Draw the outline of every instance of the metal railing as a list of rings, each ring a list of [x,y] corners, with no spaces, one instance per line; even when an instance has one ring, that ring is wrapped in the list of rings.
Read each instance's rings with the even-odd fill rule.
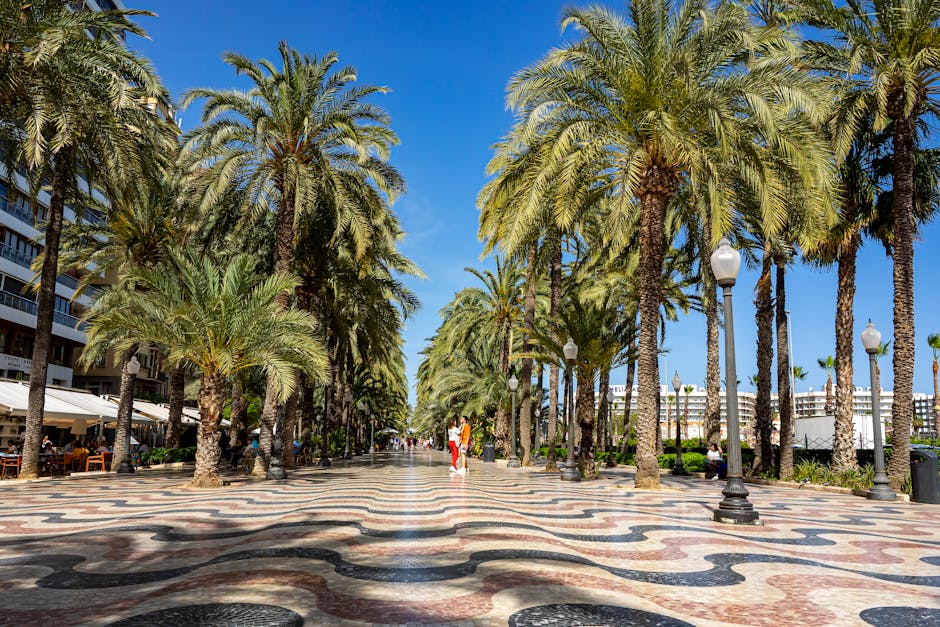
[[[35,259],[35,255],[30,255],[5,244],[0,244],[0,256],[9,260],[23,267],[30,268],[33,260]]]
[[[0,210],[1,210],[13,216],[27,224],[34,226],[36,221],[36,217],[30,209],[19,204],[12,202],[5,196],[0,193]],[[45,208],[40,206],[40,220],[44,219]]]
[[[8,292],[4,290],[0,290],[0,304],[5,305],[32,315],[38,315],[38,306],[36,302],[19,295]],[[58,311],[53,311],[53,321],[64,326],[84,332],[87,327],[87,323],[82,322],[77,318],[69,314]]]

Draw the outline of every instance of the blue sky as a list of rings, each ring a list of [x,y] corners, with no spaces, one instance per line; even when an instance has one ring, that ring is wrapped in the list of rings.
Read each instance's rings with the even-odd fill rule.
[[[127,6],[155,11],[160,17],[140,19],[153,39],[131,43],[152,59],[174,98],[195,86],[228,87],[241,84],[221,59],[222,51],[233,50],[252,57],[275,57],[280,39],[307,53],[338,52],[341,63],[357,66],[361,81],[391,87],[392,93],[375,100],[388,111],[401,140],[391,159],[407,179],[408,193],[394,205],[408,234],[402,251],[420,264],[429,278],[410,284],[423,302],[423,310],[409,321],[405,335],[409,377],[417,370],[417,353],[439,324],[438,310],[472,279],[462,268],[481,265],[475,199],[483,182],[491,144],[505,133],[513,120],[504,103],[505,85],[513,73],[563,41],[558,22],[565,3],[554,0],[473,2],[465,3],[363,0],[353,2],[212,0],[126,0]],[[811,372],[807,381],[798,384],[798,390],[822,387],[826,378],[815,359],[834,353],[835,271],[798,267],[789,276],[788,298],[793,320],[795,362]],[[932,392],[931,353],[926,343],[927,334],[940,331],[940,300],[935,273],[940,269],[940,225],[927,226],[915,248],[917,351],[915,391]],[[868,243],[860,254],[856,306],[856,338],[870,316],[888,339],[892,334],[892,276],[890,262],[879,245]],[[668,371],[661,374],[665,382],[677,368],[684,381],[701,385],[704,378],[704,317],[692,313],[667,329]],[[753,291],[755,275],[745,269],[734,292],[738,373],[746,390],[748,376],[756,372]],[[859,344],[856,356],[856,385],[867,385],[866,357]],[[180,113],[185,130],[197,123],[200,111],[194,107]],[[891,388],[891,367],[882,366],[883,386]],[[623,372],[616,372],[612,381],[623,383]]]

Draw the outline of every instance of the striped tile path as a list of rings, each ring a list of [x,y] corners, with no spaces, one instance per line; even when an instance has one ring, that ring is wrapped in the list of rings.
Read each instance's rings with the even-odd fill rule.
[[[666,476],[662,492],[635,491],[629,473],[613,470],[597,481],[569,485],[548,474],[475,462],[468,477],[449,475],[443,454],[425,452],[383,453],[326,469],[297,470],[284,482],[255,482],[234,473],[227,488],[198,491],[186,488],[184,474],[147,471],[131,476],[0,484],[0,625],[319,625],[362,624],[555,625],[940,625],[940,506],[903,503],[881,504],[854,497],[766,487],[750,487],[765,526],[742,528],[711,523],[711,510],[721,498],[719,483]]]

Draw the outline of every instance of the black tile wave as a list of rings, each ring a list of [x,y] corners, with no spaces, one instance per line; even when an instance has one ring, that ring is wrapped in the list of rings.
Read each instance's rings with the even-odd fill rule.
[[[248,603],[216,603],[173,607],[130,617],[111,623],[110,627],[191,627],[196,625],[218,627],[301,627],[305,624],[302,616],[288,609],[272,605]]]
[[[860,614],[860,618],[868,624],[880,627],[940,627],[940,608],[896,607],[878,607],[864,610]]]
[[[466,561],[451,565],[428,567],[391,567],[362,565],[348,562],[335,550],[313,547],[273,547],[227,553],[203,562],[170,569],[112,573],[98,573],[85,568],[77,571],[75,567],[87,561],[84,556],[67,554],[35,555],[0,560],[0,566],[42,566],[52,571],[35,581],[38,587],[56,589],[93,589],[132,586],[164,581],[189,574],[208,566],[245,560],[289,558],[322,561],[331,565],[337,574],[354,579],[398,583],[421,583],[453,580],[473,575],[481,564],[500,561],[533,560],[584,565],[600,569],[621,579],[662,585],[688,587],[715,587],[736,585],[746,578],[732,568],[737,565],[763,563],[799,565],[855,574],[879,580],[905,584],[940,588],[940,575],[929,576],[897,575],[842,568],[803,558],[747,553],[718,553],[705,556],[704,560],[713,566],[703,571],[675,573],[613,567],[579,556],[559,552],[518,549],[483,550],[471,553]]]
[[[643,627],[692,627],[690,623],[660,614],[627,607],[587,604],[552,604],[526,608],[510,616],[507,623],[511,627],[549,627],[610,626],[616,627],[628,625]]]

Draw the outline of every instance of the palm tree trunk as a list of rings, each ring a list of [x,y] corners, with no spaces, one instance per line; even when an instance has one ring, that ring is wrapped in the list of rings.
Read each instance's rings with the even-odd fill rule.
[[[770,243],[765,240],[762,259],[761,274],[757,283],[755,302],[757,333],[757,389],[755,411],[755,456],[752,470],[753,474],[772,471],[773,467],[771,400],[771,385],[773,362],[773,309]]]
[[[621,442],[621,452],[624,456],[628,453],[630,434],[631,406],[633,390],[633,386],[635,378],[636,362],[636,358],[631,358],[627,365],[626,373],[624,406],[623,426],[623,430]],[[631,339],[631,349],[635,349],[636,345],[636,339]],[[636,351],[631,350],[632,353]]]
[[[832,459],[834,468],[838,470],[857,470],[857,459],[854,442],[853,413],[853,397],[854,385],[853,378],[854,340],[854,299],[856,287],[856,261],[860,238],[856,232],[843,247],[837,260],[838,268],[837,306],[835,320],[836,353],[835,358],[836,387],[833,452]]]
[[[191,486],[199,488],[214,488],[221,487],[223,483],[218,473],[217,466],[221,451],[219,444],[220,433],[219,428],[226,396],[226,379],[222,374],[203,374],[199,394],[200,422],[197,437],[197,444],[195,470]]]
[[[68,151],[62,151],[55,159],[47,222],[44,231],[44,248],[37,302],[37,320],[29,381],[28,404],[22,463],[19,477],[24,478],[37,478],[39,471],[39,450],[41,444],[47,374],[52,344],[52,328],[55,298],[55,290],[61,234],[63,225],[65,190],[71,176]]]
[[[510,446],[509,442],[510,432],[510,419],[516,419],[510,416],[505,402],[499,402],[497,406],[495,416],[495,426],[494,435],[496,451],[500,453],[507,459],[510,454]],[[508,379],[510,364],[510,325],[507,321],[500,333],[499,370]]]
[[[605,368],[600,372],[598,395],[599,393],[597,419],[597,450],[600,452],[607,452],[607,446],[609,414],[611,407],[607,400],[607,395],[609,390],[610,378],[610,368]]]
[[[235,376],[232,386],[230,412],[230,432],[229,439],[233,443],[247,427],[247,399],[243,392],[242,384],[238,376]]]
[[[185,368],[181,365],[172,369],[170,374],[168,394],[169,398],[168,417],[166,440],[166,448],[179,448],[182,425],[182,413],[184,400],[185,386]]]
[[[661,299],[662,271],[664,260],[663,228],[666,203],[668,198],[666,191],[671,188],[665,172],[658,171],[646,175],[644,183],[648,190],[640,196],[639,281],[639,313],[640,319],[638,361],[638,430],[636,488],[656,489],[660,488],[658,463],[656,456],[657,434],[660,430],[658,409],[660,392],[658,360],[659,352],[658,339]]]
[[[120,395],[115,430],[115,438],[113,444],[113,453],[111,465],[111,472],[116,471],[120,465],[127,458],[128,442],[130,435],[130,429],[133,400],[133,387],[134,377],[128,372],[127,365],[130,360],[130,354],[123,360],[120,387]]]
[[[582,474],[584,480],[598,479],[594,454],[595,402],[595,395],[593,383],[593,374],[589,371],[578,369],[577,373],[579,384],[576,390],[576,417],[580,431],[578,464]]]
[[[687,441],[689,439],[688,430],[688,416],[690,396],[690,392],[686,391],[684,403],[683,407],[682,426],[682,439]]]
[[[549,400],[547,460],[545,470],[549,472],[559,472],[556,460],[556,434],[558,417],[559,365],[553,361],[549,366]],[[551,243],[550,278],[550,318],[553,323],[557,323],[561,308],[562,252],[562,239],[559,233],[554,233]]]
[[[934,407],[935,421],[940,415],[940,387],[938,387],[938,358],[935,356],[932,363],[932,367],[934,390]],[[936,421],[934,424],[936,429]]]
[[[293,452],[293,442],[295,430],[298,423],[299,399],[300,392],[298,388],[290,395],[285,403],[282,417],[281,432],[281,452],[284,466],[287,470],[295,468],[295,460]]]
[[[720,395],[721,385],[719,339],[719,315],[715,280],[710,268],[710,256],[712,252],[711,211],[707,209],[702,228],[702,240],[700,266],[703,306],[706,318],[706,396],[704,420],[704,434],[707,444],[719,444],[721,431],[721,404]]]
[[[278,175],[276,183],[280,196],[275,222],[274,271],[279,274],[286,274],[290,272],[294,248],[294,200],[293,191]],[[278,388],[274,375],[267,376],[265,396],[260,424],[259,446],[258,457],[253,467],[253,475],[259,477],[265,476],[270,460],[273,443],[273,432],[277,414]],[[290,303],[290,293],[286,292],[278,295],[275,301],[279,310],[286,310]]]
[[[531,383],[533,362],[531,358],[523,358],[521,368],[521,402],[519,419],[520,427],[520,436],[522,452],[521,466],[531,466],[532,420],[532,396]],[[526,290],[524,298],[524,318],[523,353],[527,353],[531,350],[530,339],[535,322],[535,310],[537,286],[537,266],[538,240],[529,243],[527,254],[526,267]]]
[[[893,176],[893,234],[894,332],[893,375],[894,394],[892,408],[892,442],[893,450],[888,471],[889,479],[893,488],[899,490],[909,471],[910,432],[913,412],[913,376],[915,361],[915,345],[913,239],[914,232],[913,215],[914,121],[908,117],[898,117],[893,120],[894,169]]]
[[[786,313],[786,286],[785,282],[786,268],[786,258],[779,257],[775,261],[776,265],[775,306],[777,350],[777,372],[778,406],[780,425],[779,437],[780,465],[779,478],[789,478],[793,472],[793,437],[792,394],[790,383],[789,340]]]

